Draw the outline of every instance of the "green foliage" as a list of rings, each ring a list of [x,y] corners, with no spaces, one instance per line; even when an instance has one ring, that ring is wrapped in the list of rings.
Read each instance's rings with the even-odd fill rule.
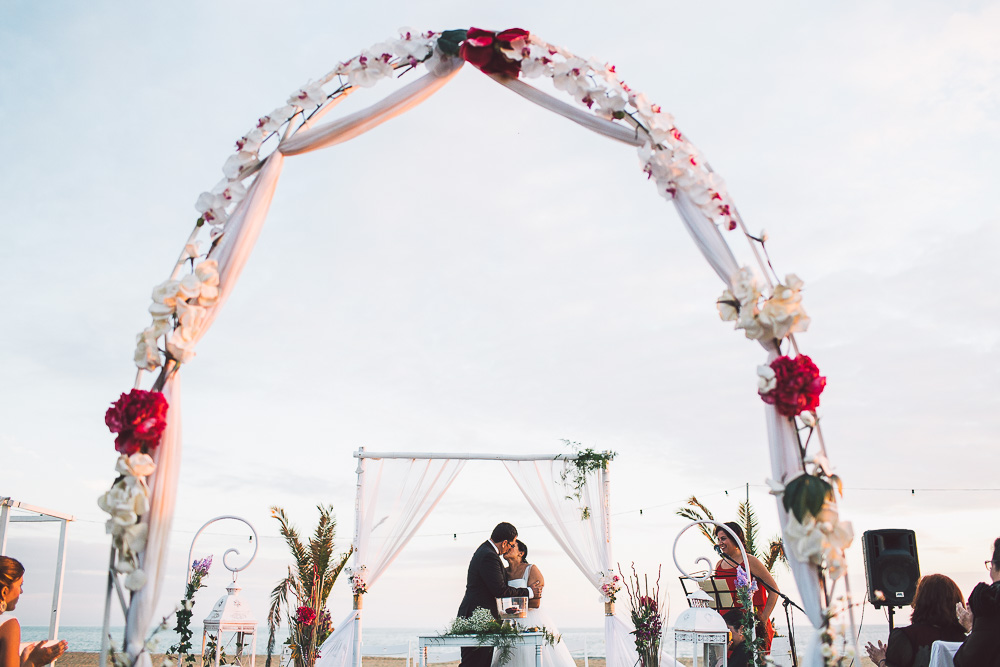
[[[487,609],[478,606],[469,617],[456,617],[450,624],[445,634],[475,635],[478,645],[483,646],[489,645],[493,647],[496,657],[500,666],[507,664],[513,657],[513,653],[518,638],[522,633],[539,631],[543,633],[546,642],[553,646],[560,641],[561,637],[552,633],[545,628],[533,628],[525,629],[515,621],[504,623],[495,619]]]
[[[751,642],[751,631],[755,626],[757,618],[752,601],[752,591],[750,586],[736,586],[736,598],[742,607],[743,613],[741,617],[741,631],[744,637],[744,647],[748,655],[748,662],[755,663],[762,667],[767,663],[764,656],[764,637],[755,634]]]
[[[291,524],[284,510],[277,506],[270,508],[279,525],[279,532],[285,540],[293,558],[293,565],[288,567],[288,573],[271,591],[271,602],[267,618],[269,630],[266,667],[269,667],[275,646],[275,634],[281,623],[282,609],[288,621],[296,667],[312,667],[316,658],[316,650],[332,631],[325,605],[335,581],[345,566],[353,550],[338,556],[333,553],[336,524],[332,506],[317,505],[320,517],[312,537],[305,544],[301,539],[297,528]],[[307,624],[297,622],[297,610],[301,607],[308,607],[314,611],[314,620]],[[294,609],[289,603],[294,597]]]
[[[171,654],[177,654],[182,665],[188,667],[195,667],[197,663],[197,657],[191,653],[193,633],[190,626],[193,615],[194,597],[196,592],[202,588],[206,587],[202,580],[208,575],[208,568],[211,563],[211,556],[205,561],[195,561],[190,578],[185,590],[185,594],[176,612],[176,624],[174,630],[179,635],[179,641],[168,649]],[[204,568],[198,565],[208,563]]]
[[[569,499],[582,500],[582,495],[587,479],[588,474],[604,469],[609,461],[614,459],[617,453],[612,451],[605,451],[599,452],[591,448],[581,448],[580,443],[565,439],[561,440],[575,451],[575,458],[567,461],[566,467],[559,476],[569,494],[564,498]],[[581,520],[590,519],[591,511],[588,506],[582,506],[581,511]]]
[[[793,479],[786,484],[782,499],[785,510],[792,512],[800,523],[804,521],[807,516],[818,516],[825,502],[833,497],[833,486],[824,478],[814,475],[802,475]]]
[[[439,35],[438,42],[438,48],[444,53],[454,56],[458,56],[461,43],[466,39],[467,34],[467,30],[457,29],[444,31]]]

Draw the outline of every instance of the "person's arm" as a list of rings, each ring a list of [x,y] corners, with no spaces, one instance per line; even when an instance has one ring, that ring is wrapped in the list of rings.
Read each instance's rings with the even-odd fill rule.
[[[753,556],[747,556],[750,562],[751,574],[769,587],[768,592],[767,600],[762,611],[761,621],[765,621],[769,619],[778,600],[778,596],[774,593],[780,591],[776,582],[773,577],[761,561],[757,558]]]
[[[0,667],[19,667],[20,663],[20,657],[19,653],[20,643],[20,627],[17,619],[11,619],[0,625]]]
[[[492,558],[484,558],[481,567],[482,576],[486,589],[494,598],[505,597],[533,597],[531,589],[525,588],[513,588],[507,585],[504,569],[499,556]]]
[[[527,583],[530,589],[540,591],[543,586],[544,588],[544,578],[538,568],[533,563],[530,568],[530,575]],[[541,595],[533,597],[528,607],[535,608],[540,607],[540,599]]]

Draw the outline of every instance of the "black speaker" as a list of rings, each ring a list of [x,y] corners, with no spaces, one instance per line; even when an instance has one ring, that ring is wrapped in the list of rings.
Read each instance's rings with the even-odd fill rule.
[[[901,529],[883,529],[864,532],[862,539],[865,565],[865,570],[869,601],[877,608],[881,606],[900,607],[911,604],[920,575],[915,534],[913,530]]]

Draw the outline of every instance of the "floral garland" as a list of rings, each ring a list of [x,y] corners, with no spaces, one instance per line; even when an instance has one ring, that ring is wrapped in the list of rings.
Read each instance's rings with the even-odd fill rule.
[[[348,567],[349,579],[352,589],[354,595],[365,595],[368,591],[366,576],[366,571],[367,569],[365,565],[361,565],[356,571],[352,568]]]
[[[553,634],[544,627],[524,628],[515,621],[508,624],[502,623],[494,618],[488,609],[476,607],[470,617],[457,617],[451,621],[444,635],[475,635],[480,646],[489,645],[493,647],[498,663],[501,667],[509,663],[512,658],[517,639],[523,632],[542,632],[546,642],[552,647],[561,640],[561,636]]]
[[[612,451],[599,452],[591,448],[580,449],[580,443],[564,439],[564,443],[573,448],[575,454],[574,458],[566,460],[564,468],[559,477],[568,492],[566,499],[582,500],[583,490],[586,484],[588,474],[604,469],[609,461],[614,459],[617,453]],[[591,513],[589,506],[582,506],[581,511],[581,520],[590,519]]]
[[[134,389],[123,395],[106,411],[105,422],[111,432],[116,433],[115,448],[120,454],[115,467],[118,476],[109,490],[98,498],[98,506],[111,516],[106,523],[106,532],[111,535],[116,554],[115,570],[125,575],[124,586],[131,591],[138,591],[146,585],[147,575],[141,568],[141,556],[145,549],[148,537],[148,525],[140,521],[150,508],[150,492],[146,479],[157,469],[149,453],[157,447],[166,425],[167,402],[161,393]]]
[[[193,347],[219,297],[219,268],[212,254],[224,233],[233,208],[248,193],[244,181],[263,166],[262,148],[297,116],[307,118],[325,104],[359,87],[369,87],[399,72],[406,73],[421,64],[434,72],[445,59],[459,57],[490,75],[529,78],[544,77],[600,118],[625,124],[643,141],[638,151],[642,170],[655,185],[658,193],[669,200],[683,193],[711,222],[732,231],[743,224],[722,180],[678,127],[672,116],[619,79],[614,66],[579,57],[518,27],[498,32],[475,29],[419,33],[403,28],[398,38],[375,44],[316,80],[299,87],[289,97],[286,104],[261,117],[235,143],[235,152],[223,163],[223,179],[196,199],[197,224],[170,278],[154,288],[150,310],[152,324],[138,334],[134,360],[140,370],[161,370],[153,389],[161,389],[168,375],[194,356]],[[792,273],[770,290],[759,289],[753,272],[744,267],[716,303],[722,320],[730,321],[750,339],[775,342],[780,352],[781,341],[807,329],[810,321],[801,304],[802,281]],[[798,434],[807,431],[805,444],[800,445],[804,464],[815,465],[809,475],[827,482],[830,502],[834,480],[823,463],[806,457],[806,449],[819,420],[815,412],[825,380],[807,357],[779,357],[760,373],[759,396],[794,422]],[[802,551],[818,568],[822,579],[826,571],[837,581],[848,524],[840,524],[827,508],[826,520],[815,513],[815,482],[799,482],[810,487],[809,493],[795,491],[791,480],[784,502],[787,507],[805,508],[800,498],[810,498],[808,515],[795,513],[802,530]],[[822,558],[815,552],[816,530],[825,535]],[[198,234],[208,230],[209,251],[202,252]],[[767,235],[751,236],[744,230],[745,236],[764,247]],[[571,488],[577,491],[581,470],[577,468]],[[336,79],[337,85],[330,93],[323,89]],[[785,493],[785,488],[773,483],[777,494]],[[589,508],[583,507],[581,516],[588,518]],[[179,275],[189,263],[188,276]]]
[[[754,632],[756,626],[757,618],[753,605],[753,595],[758,589],[758,583],[750,577],[742,565],[737,565],[735,582],[736,588],[736,598],[743,612],[741,618],[741,631],[744,637],[744,646],[747,653],[749,662],[754,662],[761,667],[766,664],[763,648],[764,644],[764,637]]]
[[[602,601],[613,603],[616,601],[617,593],[622,589],[622,578],[617,574],[610,570],[608,572],[598,572],[599,582],[599,589],[602,594]]]
[[[175,610],[176,620],[175,632],[178,636],[178,642],[170,647],[169,652],[177,655],[180,663],[188,667],[195,667],[198,661],[196,656],[191,654],[193,633],[190,626],[193,616],[194,596],[200,589],[205,587],[203,581],[208,575],[212,562],[212,555],[207,558],[196,560],[192,563],[190,571],[190,579],[187,584],[184,597]]]

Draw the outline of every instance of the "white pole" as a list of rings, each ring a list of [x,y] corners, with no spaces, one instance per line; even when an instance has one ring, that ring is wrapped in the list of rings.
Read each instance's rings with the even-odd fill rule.
[[[586,634],[584,637],[584,667],[589,667],[589,660],[588,645]]]
[[[56,640],[59,627],[61,602],[65,572],[66,537],[67,531],[67,521],[64,519],[60,521],[60,532],[58,552],[55,581],[53,595],[53,607],[51,611],[49,629],[49,640]]]
[[[0,555],[5,555],[6,549],[7,530],[9,523],[9,498],[2,498],[0,501]]]
[[[361,525],[363,510],[362,496],[364,488],[365,454],[363,446],[359,448],[355,455],[358,459],[358,466],[356,471],[358,476],[355,512],[355,528],[353,544],[355,570],[359,572],[362,564],[359,551],[361,535]],[[355,609],[353,653],[352,663],[354,667],[361,667],[362,615],[362,609]]]

